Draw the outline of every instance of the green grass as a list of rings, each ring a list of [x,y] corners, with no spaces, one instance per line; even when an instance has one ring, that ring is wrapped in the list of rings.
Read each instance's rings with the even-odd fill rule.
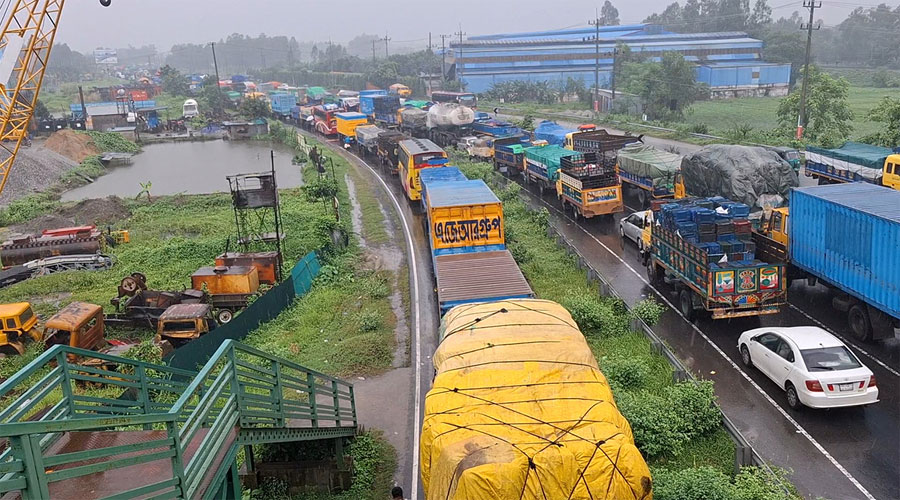
[[[361,221],[363,236],[368,243],[378,245],[387,243],[390,239],[385,224],[384,214],[381,209],[381,205],[375,195],[371,179],[362,175],[354,168],[350,168],[348,172],[356,188],[355,195],[361,211]]]
[[[758,131],[771,129],[777,126],[777,108],[782,98],[778,97],[756,97],[696,102],[685,116],[685,122],[689,124],[706,124],[713,135],[722,135],[735,124],[748,124]],[[852,138],[859,138],[879,131],[885,126],[868,118],[868,113],[885,95],[900,99],[900,88],[851,87],[849,103],[854,116]]]

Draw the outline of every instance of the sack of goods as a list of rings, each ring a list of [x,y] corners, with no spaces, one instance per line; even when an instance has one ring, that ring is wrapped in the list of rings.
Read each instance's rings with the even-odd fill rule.
[[[546,300],[520,299],[457,306],[444,315],[440,344],[433,358],[436,376],[426,399],[420,454],[423,485],[428,500],[563,499],[652,499],[651,472],[635,445],[630,425],[617,409],[612,392],[587,343],[570,314],[560,305]]]

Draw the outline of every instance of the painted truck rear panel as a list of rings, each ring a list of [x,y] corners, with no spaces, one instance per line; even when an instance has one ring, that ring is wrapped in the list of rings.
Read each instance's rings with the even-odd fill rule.
[[[791,192],[789,233],[791,260],[795,265],[895,317],[900,319],[900,259],[897,252],[900,247],[900,192],[885,187],[862,183],[843,184],[796,188]]]
[[[367,125],[368,121],[367,116],[361,113],[351,112],[346,112],[344,113],[337,113],[335,114],[337,125],[337,133],[347,137],[356,137],[356,129],[358,126]]]
[[[505,246],[502,206],[500,201],[482,180],[467,180],[451,182],[436,182],[429,184],[427,192],[426,213],[429,225],[430,240],[433,256],[462,253],[504,250]]]

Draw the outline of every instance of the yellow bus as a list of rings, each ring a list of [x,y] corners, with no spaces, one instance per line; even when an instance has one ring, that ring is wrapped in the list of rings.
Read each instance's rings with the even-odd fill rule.
[[[419,174],[423,168],[435,168],[447,166],[447,153],[440,147],[428,139],[408,139],[400,141],[398,151],[398,174],[405,193],[410,201],[417,201],[421,199],[421,186]]]

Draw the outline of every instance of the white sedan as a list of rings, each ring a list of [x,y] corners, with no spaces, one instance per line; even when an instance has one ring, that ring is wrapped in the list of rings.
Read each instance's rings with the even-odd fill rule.
[[[832,408],[872,404],[878,401],[878,390],[873,372],[861,363],[857,357],[836,337],[818,327],[765,327],[746,331],[739,337],[737,345],[744,365],[756,367],[785,391],[789,407],[799,409],[803,406],[814,408]]]
[[[635,243],[640,251],[649,245],[647,238],[644,234],[645,230],[652,218],[652,212],[648,210],[635,212],[628,216],[621,219],[619,225],[620,236],[624,239],[629,239]]]

